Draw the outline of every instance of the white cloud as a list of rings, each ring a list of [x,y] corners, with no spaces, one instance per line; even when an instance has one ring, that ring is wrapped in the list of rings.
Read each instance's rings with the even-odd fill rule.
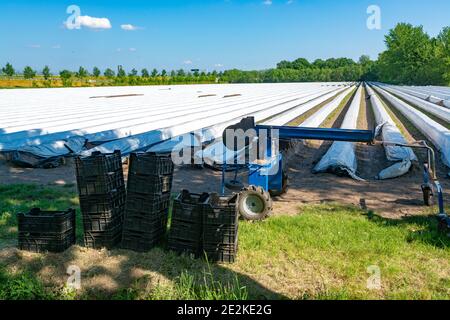
[[[54,45],[53,44],[52,49],[60,49],[61,47],[61,45],[57,44],[58,45]]]
[[[41,48],[41,45],[39,44],[32,44],[27,47],[38,49],[36,48]]]
[[[134,52],[138,50],[135,48],[129,48],[130,53],[131,52]]]
[[[221,68],[225,65],[219,63],[214,65],[216,66],[214,67]]]
[[[135,26],[131,24],[122,24],[121,27],[122,30],[129,31],[135,31],[142,28]]]
[[[273,1],[272,3],[272,0],[265,0],[263,3],[263,4],[268,6],[272,5]]]
[[[183,63],[187,65],[191,65],[193,62],[190,60],[185,60]]]
[[[84,27],[92,29],[110,29],[113,27],[112,26],[108,18],[99,18],[87,16],[79,16],[77,19],[77,24],[78,22],[81,27]]]

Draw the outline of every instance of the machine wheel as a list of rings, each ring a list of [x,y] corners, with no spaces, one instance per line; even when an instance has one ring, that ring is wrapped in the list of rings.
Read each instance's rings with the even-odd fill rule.
[[[432,206],[434,203],[434,199],[432,189],[428,186],[424,186],[422,187],[424,204],[426,206]]]
[[[257,221],[264,220],[272,214],[272,200],[270,194],[262,188],[254,186],[250,186],[247,188],[242,189],[239,195],[238,209],[241,217],[245,220]]]

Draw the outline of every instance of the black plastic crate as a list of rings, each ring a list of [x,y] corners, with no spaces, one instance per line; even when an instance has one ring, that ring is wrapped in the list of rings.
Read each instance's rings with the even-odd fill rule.
[[[204,254],[210,262],[233,263],[236,261],[237,255],[237,251],[233,250],[227,250],[223,251],[219,250],[218,251],[210,252],[206,252],[205,250]]]
[[[43,211],[38,208],[32,208],[29,213],[17,213],[18,225],[18,232],[43,233],[65,233],[73,229],[75,229],[76,225],[75,221],[76,217],[76,213],[74,209],[69,209],[65,211]]]
[[[205,225],[219,225],[234,226],[238,225],[238,210],[237,205],[238,199],[238,195],[234,195],[230,197],[220,197],[217,193],[212,193],[208,199],[207,203],[203,204],[203,221]]]
[[[133,215],[151,215],[160,213],[161,211],[169,209],[170,203],[170,193],[158,194],[145,195],[139,194],[129,193],[127,197],[126,206],[126,217]]]
[[[112,216],[115,214],[123,213],[125,205],[126,199],[126,192],[124,188],[123,189],[117,190],[108,194],[104,195],[80,196],[80,204],[81,212],[85,215],[101,215]]]
[[[84,236],[84,243],[86,247],[96,249],[100,249],[104,248],[111,249],[117,246],[120,242],[122,238],[122,230],[121,226],[113,230],[105,232],[101,232],[85,231]]]
[[[121,152],[117,150],[113,153],[107,154],[103,154],[99,152],[94,152],[91,156],[87,157],[79,157],[75,159],[76,168],[77,176],[85,177],[102,175],[108,173],[122,171],[122,161]]]
[[[224,227],[210,228],[204,227],[203,232],[203,239],[204,247],[212,246],[216,245],[233,245],[237,242],[238,236],[238,228],[228,228]]]
[[[152,175],[165,175],[172,174],[174,170],[174,165],[169,154],[145,153],[133,153],[130,155],[129,170],[129,174]]]
[[[88,215],[83,216],[83,222],[84,230],[90,232],[100,232],[112,230],[118,227],[123,225],[124,218],[123,214],[118,214],[111,218],[106,216],[86,216]]]
[[[197,258],[201,257],[202,253],[201,247],[200,247],[198,243],[194,241],[190,241],[183,239],[169,238],[167,246],[169,250],[176,252],[180,254],[186,254],[192,256],[193,258]]]
[[[122,171],[116,171],[118,172],[113,172],[95,176],[91,176],[87,177],[77,176],[77,181],[78,191],[80,196],[99,195],[107,194],[113,191],[123,189],[125,185],[123,173]]]
[[[200,225],[202,222],[202,214],[203,206],[209,198],[209,193],[198,194],[194,194],[184,189],[177,197],[173,202],[172,215],[172,219],[182,221],[199,223]]]
[[[171,191],[173,179],[173,175],[147,175],[133,174],[129,174],[128,178],[127,189],[129,193],[146,194],[151,194],[166,193]]]
[[[145,252],[150,250],[160,243],[164,236],[165,232],[161,229],[156,231],[152,233],[145,233],[133,231],[124,231],[121,244],[121,248],[139,252]]]
[[[73,229],[68,231],[64,233],[37,233],[19,232],[18,237],[18,246],[20,250],[24,250],[28,251],[41,253],[42,252],[49,252],[58,253],[66,251],[69,248],[76,243],[75,227]]]
[[[158,214],[151,217],[146,216],[142,215],[138,216],[127,216],[124,222],[124,230],[144,232],[153,232],[154,230],[167,229],[168,214],[168,210],[164,210]]]
[[[172,219],[169,234],[169,238],[180,239],[196,242],[200,247],[202,239],[202,228],[201,224],[195,224],[183,221],[173,220]]]

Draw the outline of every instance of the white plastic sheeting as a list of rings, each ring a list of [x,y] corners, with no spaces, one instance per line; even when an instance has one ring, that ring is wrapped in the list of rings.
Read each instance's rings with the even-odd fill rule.
[[[395,89],[391,86],[379,84],[379,86],[387,91],[396,95],[400,97],[408,102],[416,105],[420,108],[432,114],[445,121],[450,122],[450,109],[443,108],[435,104],[416,97]]]
[[[256,112],[310,95],[335,90],[344,84],[329,84],[313,83],[311,84],[251,85],[221,85],[177,86],[165,91],[163,87],[99,88],[101,92],[108,90],[116,98],[107,98],[89,99],[98,88],[38,90],[15,90],[16,95],[11,95],[10,91],[0,90],[0,112],[3,116],[0,120],[0,151],[15,151],[29,155],[33,152],[38,157],[44,156],[50,158],[68,154],[68,149],[63,146],[78,142],[81,137],[95,145],[127,137],[125,144],[130,144],[125,150],[132,151],[139,147],[145,147],[165,140],[177,133],[177,129],[192,121],[213,117],[218,122],[225,120],[216,116],[244,109],[249,113]],[[216,92],[216,97],[199,98],[200,94],[206,92]],[[124,90],[138,92],[141,96],[122,95]],[[234,92],[242,95],[231,97]],[[61,103],[68,106],[61,107]],[[160,128],[165,132],[158,132]],[[33,102],[28,98],[33,97]]]
[[[385,108],[382,102],[370,86],[367,86],[367,90],[369,95],[377,126],[381,126],[381,134],[383,142],[387,142],[403,144],[407,144],[407,141]],[[406,159],[412,161],[418,160],[411,148],[390,145],[384,143],[384,147],[387,159],[391,161],[402,161]]]
[[[381,94],[397,109],[417,128],[438,148],[441,153],[442,159],[446,166],[450,167],[450,131],[421,112],[415,108],[411,106],[379,87],[374,88]]]
[[[338,108],[341,103],[350,92],[354,90],[354,86],[352,86],[339,94],[339,96],[316,112],[316,113],[303,122],[299,127],[310,127],[315,128],[320,126],[327,118],[330,114]]]
[[[105,111],[101,118],[96,118],[89,121],[82,121],[84,115],[71,120],[70,123],[61,122],[56,119],[50,122],[45,121],[38,129],[21,130],[27,127],[19,127],[0,129],[0,146],[0,150],[14,150],[24,145],[34,145],[52,142],[56,140],[65,139],[75,136],[86,136],[89,141],[94,143],[123,138],[176,124],[182,123],[209,115],[214,115],[243,108],[254,110],[262,109],[268,106],[302,97],[309,92],[317,90],[326,90],[322,88],[310,88],[306,87],[286,92],[261,96],[256,99],[234,99],[223,101],[219,103],[212,101],[204,103],[205,100],[196,101],[198,105],[184,105],[182,99],[177,106],[150,108],[140,110],[125,117],[121,114],[117,116],[112,112]],[[8,133],[10,129],[15,131]]]
[[[251,107],[242,106],[233,110],[229,110],[213,116],[209,115],[199,118],[195,120],[177,124],[177,125],[156,130],[160,135],[160,137],[153,136],[153,131],[123,139],[117,140],[103,144],[95,148],[82,152],[82,155],[89,155],[93,152],[98,151],[105,153],[117,150],[121,150],[125,154],[138,150],[149,147],[157,143],[171,138],[189,133],[204,128],[212,127],[217,132],[216,135],[221,135],[224,129],[230,125],[238,122],[243,118],[249,116],[254,116],[256,121],[260,121],[286,111],[296,106],[309,97],[314,94],[309,93],[274,101],[270,103],[255,105]]]
[[[450,93],[443,89],[439,89],[429,86],[425,87],[409,86],[392,86],[396,89],[430,102],[436,104],[448,107],[448,103],[450,100]]]
[[[319,163],[314,167],[313,172],[317,173],[320,172],[331,172],[339,174],[344,173],[357,180],[363,180],[356,175],[357,165],[357,159],[355,153],[355,143],[349,142],[335,141],[327,152],[321,159]],[[360,107],[361,107],[362,89],[363,85],[360,85],[355,94],[351,104],[346,114],[341,127],[343,129],[356,129]]]

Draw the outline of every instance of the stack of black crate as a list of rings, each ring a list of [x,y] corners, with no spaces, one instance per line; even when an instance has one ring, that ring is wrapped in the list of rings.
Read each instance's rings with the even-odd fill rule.
[[[84,242],[86,247],[95,248],[112,248],[117,245],[121,241],[124,212],[126,197],[126,192],[122,167],[121,154],[119,150],[109,154],[94,153],[90,156],[76,159],[77,180],[84,230]]]
[[[18,246],[20,250],[25,250],[35,252],[52,252],[59,253],[66,250],[76,242],[76,216],[74,208],[66,211],[53,211],[55,212],[43,211],[36,208],[27,213],[17,213],[18,225]]]
[[[166,234],[174,167],[170,154],[144,153],[133,153],[130,157],[127,190],[127,194],[126,209],[122,242],[123,248],[140,252],[144,252],[151,249],[162,240]]]
[[[198,194],[194,194],[184,189],[173,202],[171,223],[168,241],[168,247],[169,249],[179,253],[183,253],[196,258],[200,257],[202,254],[203,221],[202,205],[205,204],[209,197],[209,193]]]
[[[238,249],[238,216],[237,203],[238,195],[227,197],[221,197],[214,193],[209,196],[207,203],[203,205],[203,234],[202,249],[209,261],[216,262],[222,262],[231,263],[235,261]]]

